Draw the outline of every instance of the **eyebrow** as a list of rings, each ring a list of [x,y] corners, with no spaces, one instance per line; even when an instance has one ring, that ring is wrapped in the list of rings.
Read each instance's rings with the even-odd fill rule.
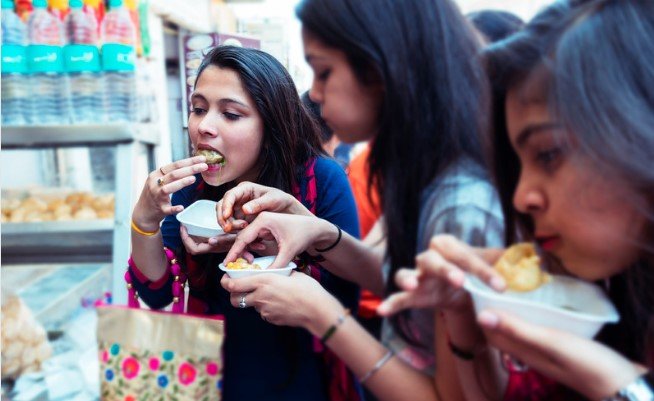
[[[555,129],[560,129],[562,124],[550,122],[545,123],[535,124],[531,124],[526,127],[521,131],[517,137],[516,142],[516,146],[521,149],[528,141],[532,136],[540,133]]]
[[[314,61],[319,61],[327,59],[325,58],[327,57],[316,55],[309,54],[305,56],[305,58],[306,62],[310,64]]]
[[[233,103],[241,106],[242,107],[249,108],[249,106],[241,101],[231,98],[223,98],[218,100],[219,105],[220,104],[226,104]],[[194,91],[191,95],[191,100],[198,98],[202,100],[207,101],[205,97],[201,94]]]

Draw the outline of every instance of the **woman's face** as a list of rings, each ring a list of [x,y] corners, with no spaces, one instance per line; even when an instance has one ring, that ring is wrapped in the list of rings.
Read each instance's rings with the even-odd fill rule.
[[[380,85],[376,84],[363,85],[356,77],[350,65],[344,52],[334,48],[327,47],[310,33],[303,29],[302,34],[303,38],[305,58],[313,70],[314,74],[312,86],[309,94],[311,99],[321,105],[321,116],[342,142],[352,143],[371,139],[377,134],[380,107],[382,102],[383,90]]]
[[[218,152],[224,156],[224,165],[217,164],[209,165],[209,169],[201,174],[207,184],[217,186],[232,181],[252,181],[256,179],[259,171],[258,161],[263,139],[263,121],[250,96],[244,89],[239,76],[235,71],[214,66],[208,66],[197,79],[195,90],[191,96],[191,112],[189,118],[189,133],[194,151],[201,149],[210,149]]]
[[[643,238],[644,220],[630,201],[634,195],[622,180],[608,177],[575,149],[574,139],[567,141],[562,140],[563,129],[552,119],[545,100],[529,96],[519,87],[509,91],[506,101],[506,117],[510,141],[519,158],[521,167],[520,176],[513,200],[514,207],[520,212],[528,215],[534,223],[535,238],[543,250],[556,256],[570,273],[587,280],[595,280],[607,278],[626,268],[639,258],[638,240]]]

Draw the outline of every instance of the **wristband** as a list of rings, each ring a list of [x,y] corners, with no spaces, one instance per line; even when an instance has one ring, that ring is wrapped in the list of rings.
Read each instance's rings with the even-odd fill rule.
[[[606,401],[654,401],[654,372],[650,371],[635,379],[635,380],[621,389],[614,395],[603,400]]]
[[[341,228],[337,225],[332,223],[337,229],[338,231],[338,235],[336,240],[334,243],[327,247],[322,249],[315,248],[315,252],[316,251],[321,253],[326,252],[336,247],[340,241],[342,236],[342,232]]]
[[[131,223],[131,228],[136,232],[144,236],[153,236],[159,232],[160,230],[160,228],[158,228],[154,231],[151,232],[145,231],[136,225],[136,224],[132,218]]]
[[[472,361],[475,357],[475,353],[461,348],[455,345],[452,341],[448,341],[448,345],[453,355],[460,359],[467,361]]]
[[[349,309],[345,309],[344,313],[340,316],[338,317],[336,322],[327,329],[321,338],[321,342],[325,343],[335,332],[337,329],[345,320],[350,314],[350,310]]]

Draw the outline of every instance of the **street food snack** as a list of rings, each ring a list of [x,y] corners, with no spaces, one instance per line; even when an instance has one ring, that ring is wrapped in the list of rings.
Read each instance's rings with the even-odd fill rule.
[[[233,262],[231,262],[227,263],[226,268],[230,270],[261,270],[261,267],[257,264],[251,264],[247,262],[248,261],[243,258],[238,258]]]
[[[214,164],[223,163],[224,161],[224,157],[218,152],[213,150],[207,149],[200,149],[195,152],[196,157],[197,156],[205,156],[207,165],[208,164]]]
[[[533,245],[529,243],[520,243],[509,247],[495,264],[495,268],[504,278],[507,284],[508,289],[515,291],[523,292],[532,291],[551,280],[550,275],[541,269],[541,261]]]

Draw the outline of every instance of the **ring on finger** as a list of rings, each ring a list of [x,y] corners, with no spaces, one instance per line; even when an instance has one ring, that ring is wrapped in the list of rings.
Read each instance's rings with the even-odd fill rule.
[[[239,304],[238,303],[239,308],[243,309],[247,307],[246,301],[245,298],[245,294],[243,294],[240,299]]]
[[[166,175],[167,174],[163,171],[162,167],[159,167],[159,170],[162,175]]]
[[[162,187],[165,183],[164,179],[162,178],[164,177],[161,177],[157,179],[157,185],[160,187]]]

